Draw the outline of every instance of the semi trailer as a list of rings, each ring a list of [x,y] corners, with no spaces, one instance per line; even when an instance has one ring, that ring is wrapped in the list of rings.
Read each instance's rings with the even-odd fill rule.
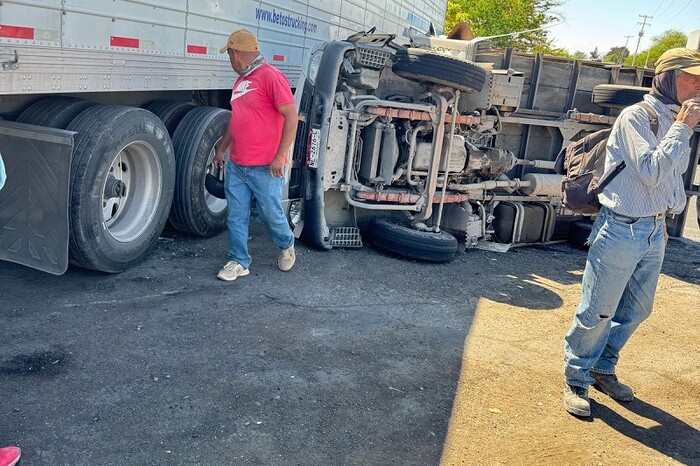
[[[226,56],[218,53],[231,31],[246,27],[258,36],[264,56],[286,74],[293,88],[297,86],[303,65],[315,44],[375,27],[408,40],[412,33],[426,33],[431,24],[438,28],[443,24],[447,1],[363,0],[218,0],[6,0],[0,3],[0,151],[8,170],[8,183],[0,193],[0,258],[59,275],[67,269],[69,263],[104,272],[120,272],[140,262],[154,245],[167,222],[185,233],[209,237],[225,229],[226,203],[207,192],[204,181],[217,144],[229,119],[229,97],[235,77]]]

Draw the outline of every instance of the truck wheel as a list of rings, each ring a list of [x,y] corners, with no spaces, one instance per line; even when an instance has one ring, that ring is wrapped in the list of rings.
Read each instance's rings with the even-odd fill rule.
[[[486,76],[486,71],[482,68],[473,63],[448,57],[424,50],[412,48],[398,50],[394,58],[393,71],[397,75],[410,80],[443,85],[468,92],[480,92],[485,84]]]
[[[206,175],[211,171],[216,145],[223,135],[230,119],[230,111],[211,107],[198,107],[186,114],[175,131],[173,138],[176,161],[176,176],[175,193],[169,219],[172,225],[180,231],[203,237],[214,236],[225,229],[227,216],[226,201],[215,197],[206,190],[205,183]]]
[[[372,242],[378,247],[389,252],[397,255],[424,261],[435,262],[449,262],[454,256],[458,246],[456,238],[444,231],[437,233],[415,230],[401,224],[393,219],[380,218],[373,221],[370,229]]]
[[[149,251],[156,243],[166,221],[173,194],[175,171],[174,151],[165,126],[151,113],[139,108],[114,105],[98,105],[85,110],[73,120],[67,129],[77,132],[71,169],[70,252],[71,262],[82,267],[113,273],[121,272],[143,260]]]
[[[163,122],[167,129],[170,136],[172,137],[179,123],[188,112],[195,108],[194,104],[187,102],[178,102],[163,100],[157,100],[145,105],[143,108],[153,113]]]
[[[66,129],[72,120],[84,110],[90,107],[97,105],[95,102],[77,98],[65,97],[48,97],[39,100],[28,107],[20,114],[16,120],[17,122],[61,129]]]
[[[623,108],[642,101],[644,96],[650,92],[651,88],[621,85],[601,84],[594,87],[592,93],[592,102],[602,107],[619,108]]]

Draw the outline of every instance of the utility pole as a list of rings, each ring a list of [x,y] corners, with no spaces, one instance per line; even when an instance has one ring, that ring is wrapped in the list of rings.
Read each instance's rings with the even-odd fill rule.
[[[631,36],[624,36],[626,39],[625,45],[623,50],[620,51],[619,62],[621,65],[624,61],[624,59],[627,58],[623,56],[624,52],[624,50],[627,50],[629,52],[627,48],[628,46],[629,41],[633,36],[629,35]]]
[[[653,17],[652,16],[644,15],[639,15],[640,18],[644,18],[642,23],[637,22],[639,23],[636,24],[641,25],[641,28],[638,34],[638,39],[637,44],[634,55],[632,65],[633,67],[635,64],[637,55],[640,43],[644,33],[644,27],[647,26],[646,20],[649,19],[653,19]],[[649,23],[648,26],[652,26]]]

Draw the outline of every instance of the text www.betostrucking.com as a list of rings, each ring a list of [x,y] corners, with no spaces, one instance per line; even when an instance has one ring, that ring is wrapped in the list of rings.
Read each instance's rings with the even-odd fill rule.
[[[314,23],[306,21],[301,17],[279,12],[272,10],[272,11],[260,8],[256,8],[256,12],[255,15],[257,20],[263,21],[282,26],[289,27],[307,32],[311,32],[313,33],[317,32],[318,26]]]

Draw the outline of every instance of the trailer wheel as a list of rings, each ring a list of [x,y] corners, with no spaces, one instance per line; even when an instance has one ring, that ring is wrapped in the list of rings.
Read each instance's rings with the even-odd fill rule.
[[[72,120],[84,110],[90,107],[97,105],[95,102],[77,98],[65,97],[48,97],[39,100],[28,107],[20,114],[16,120],[17,122],[61,129],[66,129]]]
[[[634,86],[602,84],[594,86],[592,94],[592,102],[602,107],[619,108],[624,108],[639,102],[643,100],[644,95],[648,94],[652,88]]]
[[[407,48],[398,50],[394,58],[393,71],[397,75],[410,80],[443,85],[468,92],[481,92],[486,80],[486,71],[474,63],[445,56],[421,49]]]
[[[157,100],[145,105],[143,108],[153,113],[163,122],[167,129],[170,136],[174,135],[175,130],[180,122],[187,113],[195,108],[194,104],[187,102],[178,102],[163,100]]]
[[[112,105],[98,105],[85,110],[73,120],[67,129],[77,131],[71,168],[70,253],[71,262],[82,267],[113,273],[121,272],[143,260],[157,240],[165,224],[172,198],[175,172],[174,152],[165,127],[155,115],[140,108]]]
[[[458,246],[456,238],[444,231],[437,233],[415,230],[402,224],[394,219],[380,218],[373,221],[370,230],[372,243],[381,249],[400,256],[431,262],[449,262],[454,256]]]
[[[169,219],[172,225],[179,230],[194,235],[208,237],[217,234],[225,229],[227,214],[225,200],[215,197],[206,190],[205,181],[206,175],[214,170],[212,166],[216,145],[223,135],[230,118],[230,111],[212,107],[198,107],[186,114],[175,131],[173,138],[177,168],[176,175],[175,193]]]
[[[593,228],[593,224],[588,218],[583,220],[578,220],[571,223],[569,227],[569,233],[568,238],[569,242],[576,246],[583,247],[587,247],[587,243]]]

